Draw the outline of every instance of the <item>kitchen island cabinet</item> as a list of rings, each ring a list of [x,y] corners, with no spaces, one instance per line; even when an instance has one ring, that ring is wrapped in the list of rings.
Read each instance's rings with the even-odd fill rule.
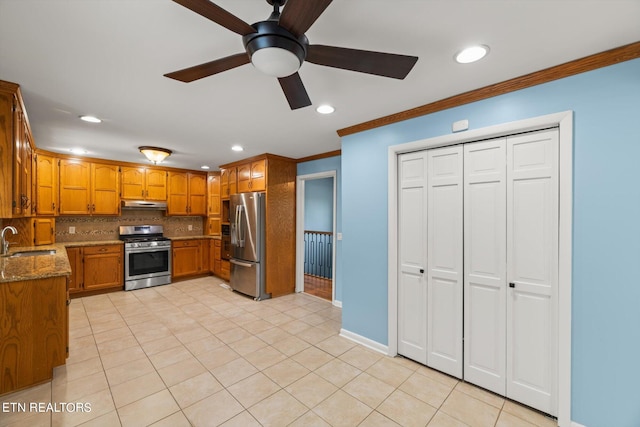
[[[68,353],[68,303],[67,276],[71,271],[62,245],[52,245],[45,248],[55,250],[56,254],[18,257],[0,257],[0,395],[32,386],[51,379],[54,367],[64,364]],[[40,250],[44,247],[21,247],[12,249],[12,253],[21,250]]]

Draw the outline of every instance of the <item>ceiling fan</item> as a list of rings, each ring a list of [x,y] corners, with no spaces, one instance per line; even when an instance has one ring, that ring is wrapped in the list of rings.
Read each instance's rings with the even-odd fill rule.
[[[311,45],[304,34],[330,4],[333,0],[266,0],[273,8],[273,12],[267,20],[249,24],[208,0],[172,0],[175,2],[242,36],[246,52],[240,53],[170,73],[164,76],[180,81],[190,82],[241,66],[250,62],[263,73],[277,77],[292,110],[312,105],[298,72],[300,67],[304,61],[326,66],[404,80],[417,61],[418,57],[321,45]]]

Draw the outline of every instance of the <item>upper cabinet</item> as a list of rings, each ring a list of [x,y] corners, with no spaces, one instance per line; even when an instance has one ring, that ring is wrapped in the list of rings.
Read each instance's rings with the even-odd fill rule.
[[[5,218],[31,216],[33,207],[32,192],[33,142],[27,117],[18,84],[0,81],[0,214],[0,218]]]
[[[36,196],[35,211],[36,215],[55,216],[57,213],[59,189],[58,184],[58,166],[57,159],[52,156],[38,153],[35,157],[35,168]]]
[[[266,187],[266,159],[261,159],[237,166],[237,189],[239,193],[250,192],[265,191]]]
[[[224,166],[221,170],[221,185],[220,183],[221,190],[220,194],[222,199],[228,199],[231,194],[237,194],[237,167],[230,167],[224,168]]]
[[[60,159],[59,164],[59,215],[116,215],[120,214],[119,179],[118,166],[107,164],[93,163],[72,159]]]
[[[218,172],[209,172],[207,175],[207,220],[205,228],[205,233],[209,235],[221,235],[221,200],[220,193],[221,189],[220,184],[221,174]]]
[[[122,185],[121,198],[124,199],[157,201],[167,201],[167,172],[164,170],[139,167],[121,167],[121,181]]]
[[[201,173],[179,172],[168,172],[168,198],[167,215],[194,215],[207,216],[207,180],[206,175]]]

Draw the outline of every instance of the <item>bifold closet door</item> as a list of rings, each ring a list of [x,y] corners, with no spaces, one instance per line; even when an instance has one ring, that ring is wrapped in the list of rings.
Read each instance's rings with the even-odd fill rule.
[[[399,220],[398,241],[399,274],[398,283],[398,353],[426,365],[427,361],[427,288],[425,271],[427,259],[427,161],[426,151],[398,155],[399,188],[398,197],[398,216]]]
[[[464,252],[465,262],[464,302],[465,306],[464,375],[465,380],[502,395],[506,393],[506,289],[507,285],[506,276],[506,138],[496,140],[466,144],[464,148]]]
[[[463,149],[461,145],[450,147],[427,150],[427,198],[428,202],[427,227],[428,242],[427,253],[427,310],[428,344],[427,365],[453,376],[462,378],[463,300]]]
[[[462,374],[462,285],[463,281],[462,224],[462,181],[463,159],[461,146],[399,155],[399,222],[398,245],[399,255],[398,306],[398,353],[426,365],[460,378]]]
[[[507,343],[506,396],[552,415],[557,415],[557,381],[558,273],[559,189],[558,166],[559,138],[557,129],[552,129],[507,138],[507,281],[508,285],[506,322]]]

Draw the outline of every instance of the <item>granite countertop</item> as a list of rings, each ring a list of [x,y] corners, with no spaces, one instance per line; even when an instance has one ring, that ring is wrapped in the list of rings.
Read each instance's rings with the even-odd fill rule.
[[[48,255],[27,256],[19,257],[0,257],[0,283],[28,280],[42,279],[51,277],[66,276],[71,274],[71,270],[64,244],[55,244],[51,245],[13,247],[8,254],[13,254],[17,252],[28,251],[55,250],[56,254]]]
[[[120,240],[104,240],[100,241],[87,241],[73,242],[69,242],[59,243],[67,247],[79,247],[105,245],[119,244],[123,245],[125,243]]]

